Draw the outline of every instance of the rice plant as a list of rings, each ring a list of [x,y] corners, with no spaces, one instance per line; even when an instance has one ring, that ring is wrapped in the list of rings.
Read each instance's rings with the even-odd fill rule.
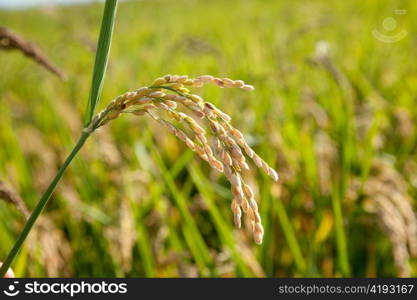
[[[103,16],[101,30],[99,38],[93,75],[91,91],[86,112],[86,123],[89,124],[100,96],[107,65],[114,22],[117,6],[117,0],[106,0]],[[0,278],[5,276],[9,269],[10,266],[33,227],[37,219],[46,205],[56,187],[63,175],[66,169],[82,147],[89,136],[89,132],[83,132],[79,140],[57,173],[28,219],[22,231],[12,249],[9,253],[5,261],[0,268]]]
[[[14,11],[0,10],[1,26],[36,45],[48,59],[68,76],[64,82],[18,49],[0,53],[0,261],[4,261],[21,233],[27,219],[41,197],[45,206],[11,265],[16,276],[86,277],[378,277],[415,276],[417,268],[415,248],[417,149],[415,67],[413,61],[416,23],[412,16],[416,3],[385,0],[373,3],[356,0],[332,3],[328,1],[194,0],[120,1],[109,57],[110,39],[99,32],[111,32],[110,22],[100,31],[103,3],[38,8]],[[398,31],[406,30],[409,34],[394,43],[385,43],[373,35],[374,30],[384,31],[384,17],[395,16]],[[85,140],[54,190],[47,188],[80,136]],[[397,8],[408,12],[402,15],[394,15]],[[278,169],[280,179],[276,181],[273,169]],[[153,81],[160,74],[189,74],[163,76]],[[106,10],[108,17],[116,11]]]
[[[83,146],[89,136],[99,128],[123,113],[131,113],[139,116],[147,114],[165,127],[184,142],[214,169],[225,174],[231,185],[232,193],[234,198],[231,205],[234,217],[234,222],[237,227],[241,227],[242,210],[249,218],[255,242],[261,245],[264,233],[258,208],[252,188],[244,181],[242,171],[250,169],[242,150],[253,160],[257,167],[262,168],[273,180],[278,181],[278,173],[266,163],[247,143],[242,133],[230,124],[231,118],[211,103],[205,101],[199,96],[190,92],[187,87],[201,87],[208,83],[213,83],[222,88],[236,87],[246,91],[253,91],[254,87],[241,80],[232,80],[228,78],[218,78],[208,75],[204,75],[194,79],[190,78],[186,75],[169,75],[156,79],[151,86],[140,88],[132,92],[128,92],[115,98],[105,109],[93,117],[94,110],[99,100],[107,65],[117,4],[117,0],[107,0],[105,5],[101,31],[98,44],[92,82],[92,87],[85,116],[85,127],[78,142],[58,172],[29,218],[20,236],[0,269],[0,277],[7,275],[12,277],[9,267],[20,249],[60,180],[65,170]],[[206,132],[190,115],[176,110],[179,103],[200,118],[207,121],[217,144],[211,146],[206,136]],[[154,115],[153,111],[157,108],[166,112],[171,119],[187,125],[193,136],[189,136],[170,122],[159,116]]]

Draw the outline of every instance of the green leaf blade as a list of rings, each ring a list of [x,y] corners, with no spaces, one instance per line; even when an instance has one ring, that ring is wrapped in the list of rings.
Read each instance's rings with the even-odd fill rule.
[[[87,126],[91,121],[93,117],[95,109],[99,101],[106,72],[108,61],[112,37],[117,7],[117,0],[106,0],[101,27],[97,48],[93,72],[91,88],[90,94],[85,114],[84,125]]]

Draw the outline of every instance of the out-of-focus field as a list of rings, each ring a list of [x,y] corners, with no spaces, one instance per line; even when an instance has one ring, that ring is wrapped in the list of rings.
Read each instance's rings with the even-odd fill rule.
[[[416,35],[416,1],[249,1],[245,0],[213,1],[158,1],[120,2],[116,23],[109,67],[99,109],[120,93],[152,83],[153,79],[165,74],[214,75],[246,80],[257,88],[253,93],[208,87],[201,93],[232,116],[234,124],[243,131],[256,150],[279,171],[281,178],[277,185],[255,168],[247,174],[256,191],[265,230],[264,244],[256,246],[248,229],[237,230],[233,226],[229,186],[225,179],[189,151],[183,144],[148,117],[124,116],[96,133],[69,169],[34,231],[13,266],[18,276],[80,276],[84,277],[137,276],[143,277],[204,276],[238,277],[321,276],[417,276],[415,219],[410,207],[416,208],[417,166],[416,98],[417,94]],[[0,12],[0,23],[36,42],[48,57],[67,73],[69,79],[64,82],[18,52],[0,52],[0,179],[16,190],[31,210],[78,137],[90,87],[95,45],[101,20],[102,4]],[[24,224],[24,218],[14,206],[0,200],[0,260],[4,259]],[[384,43],[371,34],[374,29],[390,36],[407,29],[408,35],[396,43]],[[394,17],[398,26],[390,32],[382,25],[386,17]],[[394,9],[406,9],[406,15],[396,15]]]

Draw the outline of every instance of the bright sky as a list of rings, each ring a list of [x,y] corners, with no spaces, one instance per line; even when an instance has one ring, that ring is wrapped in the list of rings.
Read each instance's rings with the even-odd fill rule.
[[[0,0],[0,8],[18,8],[34,6],[38,5],[53,4],[70,4],[83,3],[95,1],[100,1],[98,0]]]

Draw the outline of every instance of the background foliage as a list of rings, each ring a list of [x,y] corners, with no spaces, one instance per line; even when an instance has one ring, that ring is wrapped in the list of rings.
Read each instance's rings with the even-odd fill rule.
[[[412,16],[417,7],[414,1],[270,1],[254,0],[172,1],[159,0],[120,3],[100,108],[120,93],[151,83],[154,78],[166,74],[210,74],[244,80],[257,87],[253,93],[207,88],[201,94],[230,114],[260,154],[280,171],[281,181],[276,185],[259,171],[251,171],[252,184],[256,189],[266,233],[263,245],[256,246],[247,231],[233,229],[230,207],[231,195],[226,180],[192,154],[175,138],[150,119],[127,116],[102,129],[91,138],[64,178],[38,225],[13,266],[18,276],[158,276],[162,277],[179,276],[395,276],[401,274],[401,266],[394,264],[392,246],[396,241],[380,225],[385,221],[375,208],[376,198],[399,193],[401,200],[416,205],[417,165],[416,97],[417,79],[415,57],[417,21]],[[67,82],[60,80],[17,52],[0,52],[0,178],[18,192],[29,208],[33,207],[73,144],[82,127],[83,111],[88,97],[95,47],[102,11],[102,3],[81,6],[49,7],[19,11],[0,11],[1,24],[37,42],[51,60],[68,74]],[[24,223],[22,214],[11,205],[0,201],[0,258],[7,254]],[[398,43],[384,43],[374,38],[371,30],[380,29],[383,20],[399,8],[408,10],[406,15],[396,16],[399,29],[410,33]],[[380,171],[382,165],[403,188],[379,189],[388,179]],[[417,263],[411,258],[410,275],[416,275]]]

